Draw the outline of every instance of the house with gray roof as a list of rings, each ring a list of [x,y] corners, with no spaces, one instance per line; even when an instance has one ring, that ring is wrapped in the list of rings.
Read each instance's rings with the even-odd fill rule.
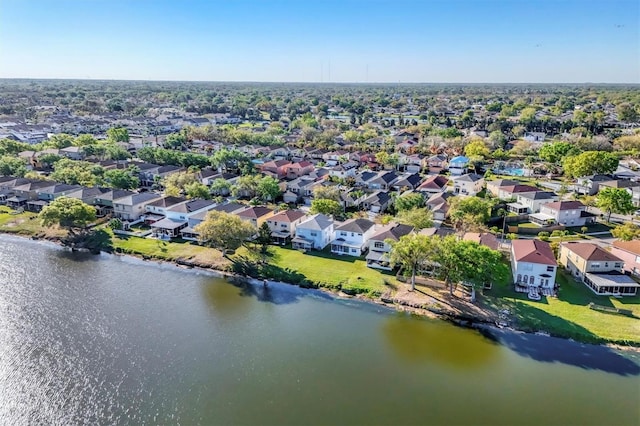
[[[323,214],[317,214],[298,224],[295,235],[292,241],[292,248],[306,250],[315,249],[320,250],[324,249],[334,238],[334,223],[333,219]]]
[[[347,220],[335,228],[335,238],[331,243],[331,252],[340,255],[361,256],[368,246],[368,241],[375,231],[375,223],[370,220],[361,218]]]

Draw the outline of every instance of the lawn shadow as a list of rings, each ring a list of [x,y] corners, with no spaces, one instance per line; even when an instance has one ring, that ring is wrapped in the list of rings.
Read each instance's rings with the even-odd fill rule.
[[[587,370],[597,370],[623,376],[640,376],[640,365],[608,347],[582,343],[554,337],[495,329],[481,329],[482,333],[485,337],[497,341],[522,356],[530,358],[540,362],[559,363],[575,366]],[[580,327],[573,324],[574,327]]]

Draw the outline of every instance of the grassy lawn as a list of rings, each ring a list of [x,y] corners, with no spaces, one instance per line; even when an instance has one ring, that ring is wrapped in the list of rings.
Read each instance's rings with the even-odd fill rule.
[[[14,214],[10,214],[16,212],[5,206],[0,206],[0,229],[2,232],[36,236],[51,238],[62,237],[66,236],[67,232],[64,230],[56,227],[48,228],[43,227],[37,219],[37,213],[25,212]]]
[[[112,242],[113,248],[117,251],[122,253],[142,255],[157,259],[172,261],[177,260],[186,260],[204,266],[223,269],[227,268],[229,264],[228,260],[223,257],[221,252],[211,248],[205,247],[189,242],[168,242],[154,239],[124,236],[112,236]]]
[[[273,267],[286,271],[290,271],[321,287],[356,293],[367,293],[373,295],[380,295],[389,288],[384,282],[398,284],[394,274],[387,274],[367,267],[365,259],[348,256],[335,256],[325,251],[303,253],[297,250],[276,246],[270,246],[268,260]],[[249,252],[245,248],[238,250],[237,254],[246,256]]]
[[[531,330],[544,330],[556,335],[583,341],[599,342],[604,340],[640,344],[640,296],[617,299],[613,297],[595,295],[583,284],[566,275],[563,270],[559,270],[556,278],[560,286],[558,298],[543,297],[541,301],[531,301],[522,293],[516,293],[510,285],[498,284],[490,291],[485,293],[483,301],[499,309],[509,309],[521,328]],[[634,317],[597,311],[587,308],[590,302],[600,305],[632,310]]]

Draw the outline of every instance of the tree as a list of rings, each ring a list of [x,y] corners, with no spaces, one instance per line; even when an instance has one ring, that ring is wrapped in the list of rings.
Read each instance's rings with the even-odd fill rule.
[[[0,176],[7,176],[22,177],[26,174],[27,170],[25,163],[22,159],[6,155],[1,157],[0,158]]]
[[[186,147],[187,142],[187,138],[184,133],[180,132],[181,133],[172,133],[167,136],[164,142],[164,147],[168,149],[177,150],[181,150]]]
[[[121,189],[127,190],[132,189],[139,187],[140,182],[138,177],[136,176],[137,172],[134,168],[130,168],[125,170],[120,169],[116,169],[106,170],[104,173],[104,180],[107,185],[112,188]]]
[[[401,237],[398,241],[392,240],[386,240],[391,247],[389,257],[391,265],[401,265],[411,271],[411,291],[415,291],[415,277],[418,270],[434,253],[434,240],[428,236],[416,234],[410,234]]]
[[[55,163],[54,168],[54,172],[50,174],[51,179],[55,181],[72,185],[77,184],[85,186],[96,186],[104,184],[103,178],[105,170],[102,166],[86,161],[77,161],[66,158],[63,158]]]
[[[130,139],[129,134],[127,129],[123,127],[114,127],[116,128],[111,128],[107,130],[107,135],[108,139],[112,142],[129,142]]]
[[[184,191],[188,199],[193,199],[197,198],[200,199],[210,199],[211,195],[208,187],[200,182],[196,181],[185,185],[184,187]]]
[[[223,178],[217,178],[211,183],[210,188],[212,193],[216,195],[228,195],[231,189],[231,185],[228,181]]]
[[[490,216],[490,212],[492,204],[491,201],[475,197],[456,197],[451,199],[449,212],[449,216],[455,228],[464,232],[470,228],[483,226]]]
[[[221,250],[224,254],[228,251],[237,249],[249,238],[256,234],[256,230],[254,226],[235,215],[226,212],[210,211],[203,222],[195,226],[194,230],[198,233],[200,242],[205,245]]]
[[[326,215],[335,216],[339,215],[342,211],[341,205],[337,201],[326,199],[318,199],[312,201],[310,211],[313,214],[321,213]]]
[[[246,175],[238,178],[235,185],[232,188],[232,192],[234,196],[241,197],[247,197],[251,199],[255,197],[258,193],[258,189],[262,178],[258,175]]]
[[[636,225],[631,222],[626,222],[622,225],[619,225],[611,230],[611,234],[616,238],[623,241],[629,241],[640,238],[640,226]]]
[[[271,241],[271,230],[267,222],[263,222],[261,226],[258,229],[258,233],[255,242],[261,246],[261,253],[264,254],[267,252],[267,248]]]
[[[395,207],[398,212],[415,208],[422,207],[425,201],[423,195],[416,193],[409,193],[396,198],[394,202]]]
[[[43,147],[50,148],[59,149],[66,148],[73,145],[75,139],[70,135],[65,133],[53,134],[48,140],[43,142]]]
[[[85,203],[78,199],[66,197],[59,197],[43,208],[38,216],[43,226],[48,226],[57,225],[70,230],[73,228],[84,228],[87,224],[96,220],[96,212],[95,208]]]
[[[259,181],[257,189],[257,193],[260,198],[264,201],[274,201],[281,193],[281,191],[278,180],[270,176],[265,176]]]
[[[397,222],[407,225],[413,226],[414,228],[418,230],[431,227],[433,224],[433,212],[425,208],[416,207],[414,208],[400,211],[396,217]]]
[[[82,147],[90,145],[94,145],[98,143],[97,139],[92,135],[90,134],[81,134],[74,139],[73,144],[74,145],[80,147]]]
[[[211,164],[214,168],[220,169],[224,171],[240,171],[245,168],[249,170],[252,166],[251,159],[244,153],[235,149],[222,148],[214,153],[210,158]]]
[[[565,176],[574,178],[596,174],[608,174],[612,173],[617,169],[619,162],[618,156],[614,154],[602,151],[587,151],[577,155],[565,157],[562,164]]]
[[[63,157],[59,155],[51,153],[44,153],[46,154],[41,154],[37,156],[37,161],[42,168],[50,168],[54,166],[56,162],[65,157]]]
[[[199,182],[195,173],[185,172],[177,172],[179,173],[174,173],[168,176],[162,181],[162,185],[165,189],[165,195],[174,196],[179,196],[183,195],[187,186],[194,183]]]
[[[490,152],[488,148],[485,144],[483,140],[479,139],[475,139],[470,142],[464,147],[464,152],[466,156],[471,157],[477,157],[486,158],[489,156]]]
[[[102,146],[104,153],[105,159],[114,160],[114,161],[125,160],[131,158],[131,154],[127,150],[116,144],[107,144]]]
[[[616,110],[618,117],[621,121],[631,123],[629,122],[634,122],[638,121],[639,116],[638,112],[634,106],[629,103],[624,103],[617,105]]]
[[[318,185],[313,188],[313,193],[314,199],[327,199],[339,202],[341,197],[340,196],[340,190],[338,186],[334,185]]]
[[[573,144],[566,142],[555,142],[551,143],[546,143],[539,149],[538,154],[539,158],[545,161],[553,163],[559,163],[567,156],[576,155],[581,153],[580,149]]]
[[[625,188],[619,188],[605,187],[598,192],[596,206],[600,209],[607,212],[607,222],[609,222],[612,213],[627,215],[631,213],[635,210],[632,200],[632,196]]]

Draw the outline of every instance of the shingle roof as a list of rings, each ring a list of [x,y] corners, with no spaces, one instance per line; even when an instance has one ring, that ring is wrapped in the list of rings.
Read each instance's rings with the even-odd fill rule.
[[[554,254],[549,243],[538,240],[514,240],[512,243],[512,250],[515,260],[521,262],[525,262],[543,264],[557,266]]]
[[[413,231],[413,227],[408,225],[392,223],[385,226],[372,236],[371,240],[383,241],[387,239],[391,239],[397,241],[403,236],[408,234]]]
[[[590,261],[604,261],[621,262],[621,259],[593,243],[571,242],[563,243],[563,246],[583,259]]]
[[[336,228],[336,231],[344,231],[349,232],[364,233],[373,227],[375,223],[367,219],[359,218],[351,219],[346,221],[342,224]]]
[[[631,253],[636,255],[640,255],[640,240],[624,241],[618,240],[613,242],[613,246],[617,248]]]
[[[329,227],[333,224],[333,220],[327,216],[319,213],[313,216],[308,220],[303,222],[298,225],[298,228],[310,229],[315,230],[321,230],[325,229]]]
[[[542,205],[545,207],[554,210],[558,211],[571,210],[580,209],[586,207],[579,201],[559,201],[555,202],[549,203]]]
[[[287,210],[280,212],[273,216],[270,220],[280,222],[290,223],[295,221],[305,216],[305,213],[299,210]]]

